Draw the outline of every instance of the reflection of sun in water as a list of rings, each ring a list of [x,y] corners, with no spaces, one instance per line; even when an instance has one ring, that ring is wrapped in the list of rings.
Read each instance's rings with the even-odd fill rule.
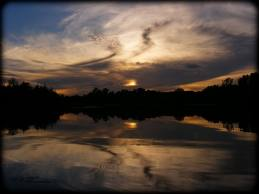
[[[67,113],[69,114],[64,114],[60,116],[59,120],[64,121],[79,121],[80,117],[79,119],[78,115]]]
[[[124,122],[124,125],[129,129],[136,129],[137,127],[137,122],[129,121],[131,122],[127,121],[129,122]]]
[[[129,79],[131,80],[126,80],[125,84],[123,85],[128,87],[137,86],[137,81],[133,79]]]

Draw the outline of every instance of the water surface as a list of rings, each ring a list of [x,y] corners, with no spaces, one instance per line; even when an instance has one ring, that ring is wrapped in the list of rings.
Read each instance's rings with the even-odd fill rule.
[[[231,190],[244,191],[253,189],[256,179],[255,153],[256,133],[241,131],[235,124],[230,128],[221,123],[212,123],[198,116],[185,117],[180,121],[171,116],[165,116],[147,119],[140,121],[128,119],[124,120],[114,117],[106,121],[102,120],[96,122],[85,114],[63,114],[57,123],[44,129],[37,129],[33,127],[25,131],[19,130],[12,134],[9,130],[3,130],[3,162],[2,166],[5,185],[9,190],[55,190],[88,191],[104,190],[109,191],[189,191],[214,190],[227,191]]]

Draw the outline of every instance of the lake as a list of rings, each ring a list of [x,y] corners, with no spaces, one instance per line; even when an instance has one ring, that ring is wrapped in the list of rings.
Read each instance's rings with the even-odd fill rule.
[[[243,132],[236,123],[230,127],[220,122],[214,123],[198,116],[187,116],[180,121],[171,116],[163,116],[139,120],[123,119],[117,117],[96,121],[84,114],[67,114],[60,115],[58,122],[44,128],[35,129],[32,125],[27,131],[19,130],[13,133],[6,129],[2,131],[2,168],[3,178],[6,189],[13,191],[21,190],[54,191],[66,190],[71,191],[216,191],[248,191],[254,188],[256,181],[256,134],[251,132]]]

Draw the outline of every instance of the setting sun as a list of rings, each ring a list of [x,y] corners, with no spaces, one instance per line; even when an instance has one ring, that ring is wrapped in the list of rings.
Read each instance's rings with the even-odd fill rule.
[[[133,79],[129,79],[131,80],[126,80],[125,84],[123,85],[128,87],[137,86],[137,81]]]
[[[129,122],[124,122],[125,126],[129,129],[133,129],[137,128],[137,122],[131,122],[133,121]]]

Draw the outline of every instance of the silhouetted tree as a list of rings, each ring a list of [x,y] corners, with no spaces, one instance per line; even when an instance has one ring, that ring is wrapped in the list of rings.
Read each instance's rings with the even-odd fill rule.
[[[225,78],[227,79],[223,80],[222,85],[224,87],[228,87],[232,86],[232,85],[234,81],[232,78]]]
[[[16,79],[12,78],[8,80],[8,85],[9,87],[13,87],[18,86],[18,81]]]
[[[179,88],[175,89],[175,92],[184,92],[184,89],[182,88]]]

